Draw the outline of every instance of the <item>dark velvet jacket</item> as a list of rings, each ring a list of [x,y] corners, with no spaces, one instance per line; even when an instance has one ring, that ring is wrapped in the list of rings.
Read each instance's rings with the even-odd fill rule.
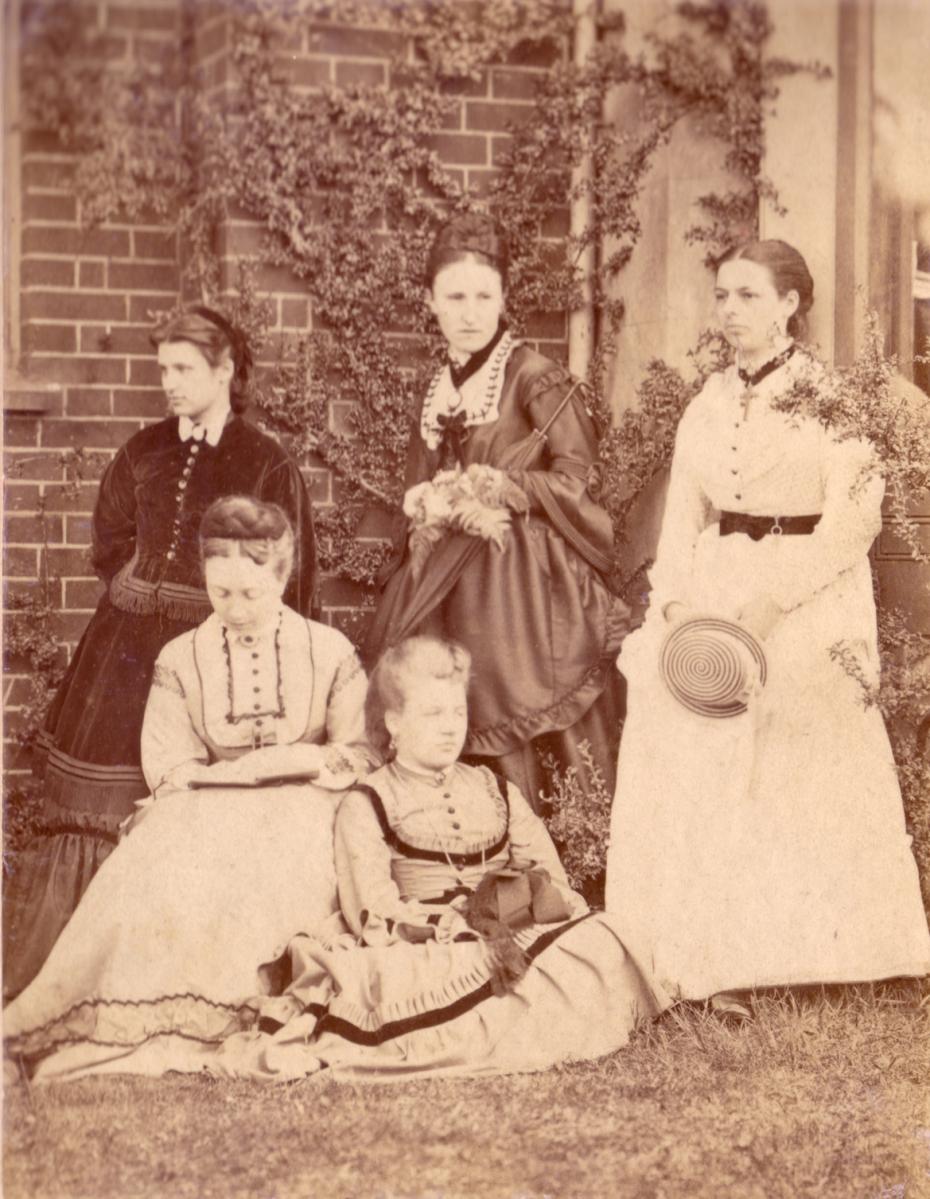
[[[175,619],[196,623],[210,615],[211,607],[203,586],[197,531],[204,512],[215,499],[232,494],[247,495],[282,506],[295,530],[295,566],[284,600],[303,615],[311,615],[316,583],[316,559],[312,512],[305,485],[297,467],[278,443],[235,414],[229,419],[216,448],[204,441],[192,454],[193,441],[181,442],[176,417],[139,431],[123,445],[104,474],[94,515],[92,559],[95,570],[109,585],[109,598],[118,609],[143,614],[161,612]]]

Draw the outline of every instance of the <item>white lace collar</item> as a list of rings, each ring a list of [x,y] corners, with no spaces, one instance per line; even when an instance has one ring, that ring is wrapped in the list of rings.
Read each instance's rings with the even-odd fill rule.
[[[434,452],[438,447],[443,433],[439,418],[465,412],[464,425],[471,426],[492,422],[498,419],[506,364],[512,352],[520,343],[507,331],[485,364],[457,390],[452,382],[448,363],[434,376],[425,399],[421,416],[420,433],[428,448]]]

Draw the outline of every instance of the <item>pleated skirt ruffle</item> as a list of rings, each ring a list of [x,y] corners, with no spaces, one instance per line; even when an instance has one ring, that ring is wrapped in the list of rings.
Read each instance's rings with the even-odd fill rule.
[[[535,926],[517,935],[532,964],[514,992],[499,996],[492,992],[486,947],[480,942],[362,947],[347,935],[327,941],[310,937],[297,937],[288,948],[295,977],[284,996],[256,1001],[253,1029],[229,1035],[218,1045],[190,1039],[189,1028],[153,1038],[134,1050],[73,1044],[40,1063],[38,1079],[102,1073],[162,1074],[168,1071],[205,1072],[215,1076],[287,1081],[320,1073],[340,1079],[391,1082],[413,1077],[476,1076],[537,1071],[565,1061],[594,1059],[623,1047],[638,1024],[657,1015],[668,1003],[667,997],[649,983],[623,945],[617,925],[608,916],[594,914],[560,926]]]

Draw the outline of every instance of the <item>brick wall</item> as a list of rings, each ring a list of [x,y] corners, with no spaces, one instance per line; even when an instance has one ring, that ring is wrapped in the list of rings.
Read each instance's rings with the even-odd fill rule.
[[[48,133],[27,130],[22,134],[19,182],[21,215],[20,270],[21,359],[16,379],[5,378],[4,445],[4,543],[5,609],[9,595],[34,592],[44,557],[53,599],[60,607],[56,628],[68,655],[78,640],[102,592],[86,553],[99,475],[117,447],[146,423],[163,416],[163,405],[148,334],[151,310],[170,307],[176,300],[179,276],[175,238],[170,229],[157,223],[118,221],[98,229],[83,231],[73,187],[74,160]],[[106,35],[108,52],[116,62],[157,50],[177,34],[180,18],[177,0],[153,0],[146,4],[86,4],[88,22]],[[29,688],[20,662],[11,661],[4,679],[4,765],[13,773],[28,767],[28,762],[9,740]],[[90,456],[82,486],[64,488],[63,453],[82,446]],[[28,36],[30,12],[22,5],[23,35]]]
[[[178,246],[170,229],[157,223],[114,222],[93,231],[82,231],[72,184],[74,161],[45,133],[24,135],[21,166],[22,235],[21,254],[22,382],[8,395],[5,416],[5,571],[8,594],[34,591],[44,555],[60,611],[58,629],[66,653],[72,652],[102,591],[88,564],[89,525],[99,474],[117,447],[142,426],[163,416],[162,398],[148,336],[152,311],[172,306],[179,288]],[[555,52],[529,47],[455,90],[456,108],[434,146],[464,184],[481,194],[487,189],[508,139],[507,124],[528,116],[536,83]],[[374,29],[322,26],[300,32],[281,59],[295,86],[390,84],[392,63],[404,47],[396,36]],[[113,57],[153,52],[180,33],[182,0],[149,0],[146,4],[99,2],[86,5],[88,16],[108,36]],[[222,10],[197,1],[191,47],[208,89],[228,86],[231,21]],[[312,324],[312,313],[302,284],[275,267],[259,280],[273,297],[276,329],[282,334],[303,332]],[[28,689],[21,664],[12,662],[4,682],[5,767],[15,773],[29,766],[9,740]],[[357,622],[358,588],[331,578],[322,584],[326,618],[350,630]],[[219,232],[221,249],[231,267],[237,255],[255,250],[257,228],[246,219],[235,219]],[[70,447],[82,447],[95,456],[78,495],[64,489],[61,456]],[[543,351],[563,360],[566,355],[564,319],[543,317],[528,331]],[[338,487],[320,462],[303,464],[316,505],[338,501]],[[567,231],[567,210],[544,232],[557,238]]]

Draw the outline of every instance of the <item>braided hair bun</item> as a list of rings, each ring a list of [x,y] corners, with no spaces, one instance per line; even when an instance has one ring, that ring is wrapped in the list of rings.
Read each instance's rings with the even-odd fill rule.
[[[280,578],[287,579],[293,567],[294,549],[294,535],[286,514],[277,504],[263,502],[249,496],[233,495],[214,501],[202,516],[199,533],[202,559],[243,555],[261,566],[271,561]]]

